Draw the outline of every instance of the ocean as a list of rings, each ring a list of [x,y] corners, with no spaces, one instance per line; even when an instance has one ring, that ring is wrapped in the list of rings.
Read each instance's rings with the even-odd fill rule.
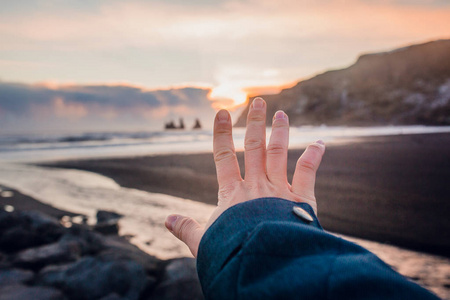
[[[0,133],[0,161],[7,162],[36,162],[88,158],[126,157],[133,156],[168,154],[178,154],[208,152],[212,151],[212,130],[189,130],[185,131],[175,130],[173,131],[144,131],[100,132],[58,132],[36,133]],[[374,127],[349,127],[305,126],[303,127],[291,127],[290,132],[290,148],[300,148],[318,139],[322,139],[327,143],[344,143],[353,138],[364,136],[370,136],[450,132],[450,126],[435,127],[429,126],[396,126]],[[234,128],[233,134],[237,151],[243,150],[245,128]],[[267,136],[270,136],[270,128],[267,128]]]

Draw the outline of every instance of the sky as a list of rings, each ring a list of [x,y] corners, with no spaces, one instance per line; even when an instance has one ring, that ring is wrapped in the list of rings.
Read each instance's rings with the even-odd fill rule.
[[[43,125],[43,115],[55,121],[46,123],[46,127],[55,127],[58,121],[94,125],[96,117],[103,122],[120,119],[122,125],[131,123],[122,118],[122,111],[152,126],[184,113],[191,119],[200,114],[205,118],[221,107],[233,109],[244,102],[248,95],[274,93],[299,81],[324,71],[349,66],[363,53],[385,51],[411,44],[450,37],[450,0],[249,0],[237,1],[211,0],[171,1],[155,0],[139,1],[102,0],[94,1],[59,0],[2,0],[0,13],[0,126],[14,128],[22,118],[35,119],[35,124]],[[172,95],[170,100],[158,95],[153,102],[148,100],[151,93],[158,94],[158,89]],[[126,97],[118,102],[117,94]],[[76,98],[72,95],[75,89],[78,93]],[[17,96],[12,92],[22,89]],[[61,104],[66,112],[61,114]],[[193,107],[204,107],[201,111]]]

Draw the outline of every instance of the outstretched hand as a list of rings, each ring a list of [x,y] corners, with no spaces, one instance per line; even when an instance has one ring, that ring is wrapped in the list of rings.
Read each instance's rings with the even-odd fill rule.
[[[301,202],[309,204],[317,215],[317,206],[314,192],[315,176],[325,150],[324,144],[320,140],[308,146],[306,150],[298,160],[291,186],[287,179],[287,165],[289,130],[288,116],[282,111],[277,111],[273,118],[272,131],[269,143],[266,149],[266,104],[263,99],[258,97],[254,99],[249,109],[245,139],[245,173],[244,180],[241,176],[232,137],[232,124],[230,114],[225,110],[220,110],[215,117],[213,149],[219,187],[217,206],[205,227],[189,217],[178,215],[171,215],[167,217],[165,224],[169,231],[186,244],[196,258],[200,241],[207,228],[228,208],[239,203],[263,197],[277,197],[296,202]]]

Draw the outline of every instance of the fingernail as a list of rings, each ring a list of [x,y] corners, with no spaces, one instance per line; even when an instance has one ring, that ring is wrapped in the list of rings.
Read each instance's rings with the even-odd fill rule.
[[[168,230],[173,231],[174,226],[178,218],[178,216],[176,215],[170,215],[166,218],[166,222],[165,222],[167,229],[170,229]]]
[[[315,142],[315,143],[319,144],[324,145],[324,142],[320,139]]]
[[[227,111],[225,110],[220,110],[217,114],[218,121],[228,121],[229,115]]]
[[[280,110],[281,111],[277,111],[275,114],[275,119],[286,119],[287,116],[286,115],[284,112]]]
[[[263,108],[263,99],[259,97],[258,97],[254,99],[252,105],[254,106],[252,107],[258,109]]]

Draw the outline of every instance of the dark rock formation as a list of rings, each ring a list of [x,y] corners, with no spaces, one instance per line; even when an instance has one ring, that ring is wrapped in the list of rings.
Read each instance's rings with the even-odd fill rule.
[[[297,83],[294,87],[282,90],[279,94],[262,96],[267,101],[267,124],[271,124],[271,119],[277,110],[284,110],[289,116],[291,124],[295,126],[306,125],[376,125],[405,124],[450,125],[450,40],[439,40],[433,42],[401,48],[393,51],[360,56],[355,64],[345,69],[325,72],[310,79]],[[236,122],[235,126],[245,126],[248,106]]]
[[[199,119],[197,118],[195,121],[193,128],[194,129],[201,129],[202,127]]]
[[[94,230],[100,233],[105,234],[118,234],[119,228],[118,220],[124,216],[115,212],[107,211],[103,210],[99,210],[96,216],[97,220],[97,224],[95,225]]]
[[[24,250],[18,253],[12,263],[16,266],[30,269],[35,270],[39,269],[49,264],[56,264],[69,262],[77,260],[81,254],[81,248],[76,241],[64,241],[55,243],[41,246]]]
[[[202,293],[196,272],[194,259],[185,258],[166,261],[160,260],[145,253],[122,237],[112,234],[104,235],[94,231],[98,224],[92,228],[86,225],[73,224],[69,229],[60,223],[67,225],[67,219],[63,221],[32,211],[22,212],[18,211],[8,212],[0,210],[0,300],[12,299],[35,300],[48,299],[89,300],[100,299],[104,300],[173,299],[203,299]],[[113,212],[99,211],[97,217],[99,223],[110,223],[114,221],[116,225],[121,215]],[[32,241],[16,241],[16,237],[23,238],[29,237]]]
[[[31,271],[19,269],[3,269],[5,270],[0,270],[0,286],[12,285],[30,282],[34,277],[34,273]]]
[[[31,211],[27,211],[11,213],[1,210],[0,213],[0,248],[5,252],[11,252],[35,246],[51,243],[59,239],[63,232],[63,228],[56,219]]]
[[[180,129],[184,129],[185,127],[184,122],[182,118],[179,119],[179,125],[180,123],[179,128]]]
[[[187,300],[199,300],[204,299],[201,287],[196,272],[196,261],[192,258],[184,258],[180,259],[171,260],[165,269],[165,270],[161,280],[149,299],[155,299],[168,300],[172,299]]]
[[[112,211],[100,210],[96,213],[97,223],[107,222],[112,221],[118,220],[124,216],[122,215]]]
[[[169,122],[165,124],[165,129],[177,129],[177,128],[174,122],[172,121]]]
[[[41,300],[63,300],[67,299],[59,290],[51,288],[45,287],[30,287],[22,285],[7,285],[9,286],[0,287],[0,300],[16,300],[21,299],[28,300],[26,299]]]
[[[54,287],[63,290],[65,294],[70,295],[70,299],[97,299],[114,293],[126,299],[133,300],[137,300],[144,289],[147,282],[145,272],[143,267],[135,262],[130,260],[120,260],[106,259],[102,257],[93,258],[88,256],[83,258],[72,264],[57,266],[50,266],[44,269],[39,273],[37,283],[41,285]]]
[[[179,121],[179,126],[176,126],[174,121],[171,121],[165,124],[165,128],[166,130],[169,129],[169,130],[172,129],[185,129],[185,127],[184,122],[182,118],[180,118]]]

